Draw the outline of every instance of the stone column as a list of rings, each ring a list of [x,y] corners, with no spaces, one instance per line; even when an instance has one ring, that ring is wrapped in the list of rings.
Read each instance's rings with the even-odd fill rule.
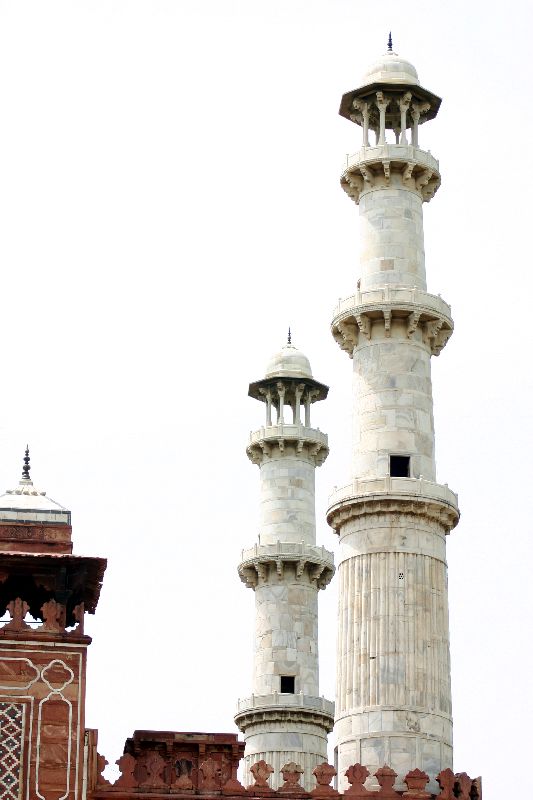
[[[399,100],[399,104],[401,119],[401,131],[400,144],[407,144],[406,127],[406,118],[407,112],[410,106],[412,98],[412,94],[410,92],[406,92]]]
[[[380,116],[379,137],[378,141],[378,145],[384,145],[386,142],[385,132],[386,128],[386,110],[390,102],[390,98],[385,97],[382,92],[377,92],[377,100],[376,104],[378,108]]]
[[[363,146],[368,147],[369,145],[368,133],[369,131],[369,112],[368,103],[360,100],[355,100],[353,106],[354,104],[354,109],[358,110],[361,114],[363,125],[362,124],[363,132]]]

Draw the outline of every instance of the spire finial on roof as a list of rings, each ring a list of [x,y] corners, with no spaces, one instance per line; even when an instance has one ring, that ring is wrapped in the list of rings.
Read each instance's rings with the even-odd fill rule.
[[[289,326],[288,331],[287,344],[290,345],[291,345],[292,341],[291,330]]]
[[[30,480],[30,468],[31,470],[30,464],[29,447],[30,446],[26,445],[25,455],[23,460],[24,464],[22,474],[22,480]]]
[[[391,53],[393,52],[393,46],[391,32],[389,32],[388,45],[388,52]]]

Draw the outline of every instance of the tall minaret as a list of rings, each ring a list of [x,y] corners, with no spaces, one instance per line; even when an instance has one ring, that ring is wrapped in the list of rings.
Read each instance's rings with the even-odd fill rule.
[[[310,411],[312,403],[325,398],[329,388],[314,380],[308,359],[291,344],[289,331],[288,344],[269,361],[265,378],[249,385],[249,395],[265,403],[266,415],[265,426],[251,434],[247,450],[248,458],[260,468],[261,495],[258,543],[244,552],[238,569],[242,582],[255,590],[256,622],[252,696],[239,701],[235,720],[245,738],[244,785],[251,784],[250,767],[261,758],[273,766],[271,786],[277,789],[282,782],[279,769],[292,760],[304,769],[302,785],[313,788],[312,769],[327,758],[327,733],[332,730],[334,705],[319,695],[318,636],[318,590],[326,587],[334,573],[333,554],[316,545],[315,503],[315,468],[323,463],[328,454],[327,435],[311,426]],[[277,420],[271,419],[274,408]]]
[[[415,67],[394,53],[390,39],[388,52],[365,74],[362,87],[343,96],[339,114],[363,127],[362,148],[348,159],[340,183],[360,208],[360,266],[356,293],[337,305],[331,329],[339,345],[354,359],[353,473],[351,483],[332,494],[327,520],[339,535],[339,614],[335,729],[340,786],[344,786],[344,771],[358,761],[373,770],[388,763],[400,776],[418,766],[433,778],[441,769],[452,766],[452,738],[446,554],[445,537],[458,522],[457,496],[444,484],[436,483],[430,358],[439,354],[454,329],[449,306],[440,297],[426,292],[422,205],[431,199],[440,185],[439,162],[418,144],[419,125],[436,116],[441,100],[420,86]],[[369,141],[369,131],[375,132],[375,143]]]

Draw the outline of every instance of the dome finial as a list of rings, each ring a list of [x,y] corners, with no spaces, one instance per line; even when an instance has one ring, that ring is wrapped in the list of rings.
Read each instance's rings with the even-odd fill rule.
[[[393,46],[391,32],[389,32],[388,43],[388,52],[391,53],[393,52]]]
[[[23,461],[24,462],[22,474],[22,479],[30,481],[30,468],[31,470],[30,464],[29,447],[30,446],[26,445],[25,455]]]
[[[292,341],[291,330],[289,326],[288,331],[287,344],[290,345],[291,345]]]

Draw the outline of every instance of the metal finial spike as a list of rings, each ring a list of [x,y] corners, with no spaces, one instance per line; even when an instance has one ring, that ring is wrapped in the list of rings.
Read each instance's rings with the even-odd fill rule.
[[[393,50],[393,46],[391,32],[389,32],[388,45],[388,52],[392,52]]]
[[[292,341],[291,331],[290,326],[288,330],[287,344],[290,345],[291,345]]]
[[[30,480],[30,462],[29,449],[28,444],[26,447],[24,459],[23,458],[24,464],[22,474],[22,479],[26,480]]]

